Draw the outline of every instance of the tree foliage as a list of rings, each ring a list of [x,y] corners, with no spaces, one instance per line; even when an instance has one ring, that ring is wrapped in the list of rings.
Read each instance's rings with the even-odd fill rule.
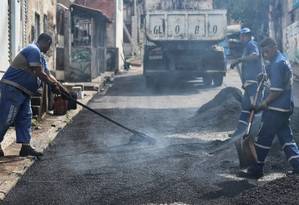
[[[269,6],[270,0],[214,0],[214,7],[216,8],[220,8],[227,9],[228,11],[228,15],[229,19],[240,22],[243,26],[250,27],[258,37],[261,37],[267,34],[268,30],[268,20]]]

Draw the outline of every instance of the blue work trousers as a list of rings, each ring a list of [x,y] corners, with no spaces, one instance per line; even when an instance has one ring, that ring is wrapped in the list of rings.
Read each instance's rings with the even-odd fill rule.
[[[258,164],[263,165],[267,155],[271,147],[274,137],[277,135],[283,150],[284,151],[289,162],[295,170],[299,170],[299,152],[297,144],[295,143],[292,131],[289,125],[290,121],[290,117],[291,113],[268,110],[263,112],[262,121],[262,127],[259,133],[257,140],[255,144],[256,152],[257,152]]]
[[[16,134],[16,143],[29,143],[31,139],[32,131],[31,126],[32,115],[31,102],[31,98],[27,95],[21,91],[16,88],[6,84],[0,83],[0,142],[2,142],[5,134],[10,126],[13,125],[15,126]]]

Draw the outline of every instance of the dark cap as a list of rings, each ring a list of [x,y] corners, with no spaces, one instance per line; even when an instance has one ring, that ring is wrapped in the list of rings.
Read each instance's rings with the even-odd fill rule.
[[[43,33],[39,35],[37,42],[42,42],[40,41],[45,42],[51,44],[52,42],[52,38],[49,34],[45,33]]]

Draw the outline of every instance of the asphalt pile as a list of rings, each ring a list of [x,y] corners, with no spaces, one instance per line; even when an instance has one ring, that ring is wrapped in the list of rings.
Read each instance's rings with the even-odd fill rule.
[[[233,130],[237,124],[241,109],[242,93],[240,89],[232,87],[226,87],[219,92],[212,100],[200,107],[194,116],[185,123],[185,127],[198,129],[198,131],[221,131],[221,132]]]
[[[258,205],[267,204],[275,205],[288,204],[299,204],[298,191],[299,193],[299,176],[295,176],[291,177],[286,177],[279,179],[273,181],[268,183],[263,186],[257,187],[244,192],[231,203],[236,204],[249,205],[254,204]]]

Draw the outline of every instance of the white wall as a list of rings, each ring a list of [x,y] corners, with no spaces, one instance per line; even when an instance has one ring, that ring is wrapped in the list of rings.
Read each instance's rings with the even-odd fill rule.
[[[20,2],[16,0],[12,0],[11,3],[11,13],[12,11],[11,20],[12,24],[11,31],[11,55],[12,53],[11,59],[13,59],[18,53],[22,48],[22,31],[21,12],[21,6],[22,6]]]
[[[0,77],[2,77],[3,73],[1,73],[1,71],[5,71],[8,68],[9,64],[9,52],[8,48],[9,44],[8,39],[8,6],[7,1],[2,1],[1,4],[0,8],[0,12],[2,17],[0,19],[0,30],[1,28],[0,37],[1,46],[0,53]]]
[[[115,8],[116,9],[115,16],[116,21],[115,30],[115,47],[119,49],[119,69],[122,69],[123,65],[123,56],[124,58],[123,49],[123,24],[124,20],[123,7],[123,1],[121,0],[115,0],[116,5]]]

